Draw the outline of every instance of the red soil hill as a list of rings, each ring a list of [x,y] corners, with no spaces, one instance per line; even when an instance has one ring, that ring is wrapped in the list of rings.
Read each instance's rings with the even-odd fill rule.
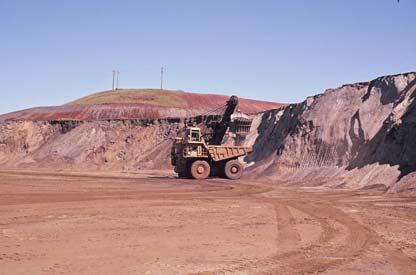
[[[120,89],[122,90],[100,92],[79,99],[62,106],[38,107],[27,109],[6,114],[0,116],[0,120],[29,120],[33,121],[50,120],[96,120],[119,119],[148,119],[192,116],[205,113],[220,106],[225,104],[229,97],[221,95],[191,93],[179,91],[148,89]],[[285,104],[247,99],[241,99],[238,107],[242,112],[249,113],[256,113],[271,109],[275,109],[284,106]]]

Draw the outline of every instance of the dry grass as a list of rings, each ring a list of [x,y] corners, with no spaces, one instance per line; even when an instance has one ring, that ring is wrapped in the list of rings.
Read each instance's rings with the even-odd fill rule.
[[[103,104],[117,103],[122,104],[143,104],[155,106],[166,107],[186,107],[186,101],[183,97],[181,92],[177,91],[154,89],[121,89],[114,91],[109,91],[99,92],[79,99],[71,102],[66,105],[80,105]]]

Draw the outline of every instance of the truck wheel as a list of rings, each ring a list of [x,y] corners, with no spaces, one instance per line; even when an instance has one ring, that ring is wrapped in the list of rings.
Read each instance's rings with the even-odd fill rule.
[[[243,170],[243,167],[241,163],[237,160],[229,160],[225,165],[224,169],[224,173],[225,177],[229,179],[234,180],[241,178]]]
[[[193,162],[191,166],[191,174],[194,179],[206,179],[210,174],[210,166],[207,161],[202,160],[198,160],[198,161]]]

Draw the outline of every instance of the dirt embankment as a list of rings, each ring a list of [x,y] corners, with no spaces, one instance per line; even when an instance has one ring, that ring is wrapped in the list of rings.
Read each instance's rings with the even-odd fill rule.
[[[176,134],[178,123],[151,123],[147,124],[139,120],[114,120],[110,121],[85,121],[81,122],[71,121],[52,121],[36,122],[28,121],[6,122],[0,124],[0,167],[49,167],[57,169],[70,168],[78,169],[111,170],[132,170],[152,168],[168,168],[171,140]]]
[[[249,167],[246,174],[250,177],[260,177],[284,179],[294,184],[316,184],[357,188],[375,188],[392,192],[416,193],[416,122],[415,99],[416,93],[416,72],[398,75],[381,77],[370,82],[345,85],[336,89],[330,89],[321,94],[308,98],[303,102],[271,110],[255,115],[250,133],[244,141],[245,145],[254,145],[254,152],[245,159]],[[101,121],[5,121],[0,123],[0,167],[45,167],[108,170],[129,170],[170,168],[169,157],[171,141],[182,124],[179,120],[166,120],[149,121],[132,119]],[[228,144],[233,140],[229,138],[225,140]]]
[[[416,73],[382,77],[369,82],[346,85],[336,89],[330,89],[319,95],[311,97],[299,104],[293,104],[281,109],[268,111],[255,119],[257,130],[251,134],[246,142],[254,144],[254,153],[245,159],[252,164],[250,174],[256,177],[285,177],[290,181],[308,183],[310,178],[320,178],[322,184],[335,177],[339,179],[339,186],[347,186],[356,188],[369,187],[401,191],[415,192],[416,186],[413,171],[416,171],[416,115],[414,99],[416,95]]]

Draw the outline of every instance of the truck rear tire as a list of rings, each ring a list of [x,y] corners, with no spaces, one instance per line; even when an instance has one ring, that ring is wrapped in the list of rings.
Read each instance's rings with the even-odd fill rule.
[[[207,161],[202,160],[198,160],[194,162],[193,162],[191,166],[191,174],[194,179],[206,179],[210,174],[211,169],[210,166]]]
[[[236,180],[241,178],[243,171],[243,167],[241,163],[237,160],[229,160],[225,165],[224,169],[224,173],[225,177],[232,180]]]

